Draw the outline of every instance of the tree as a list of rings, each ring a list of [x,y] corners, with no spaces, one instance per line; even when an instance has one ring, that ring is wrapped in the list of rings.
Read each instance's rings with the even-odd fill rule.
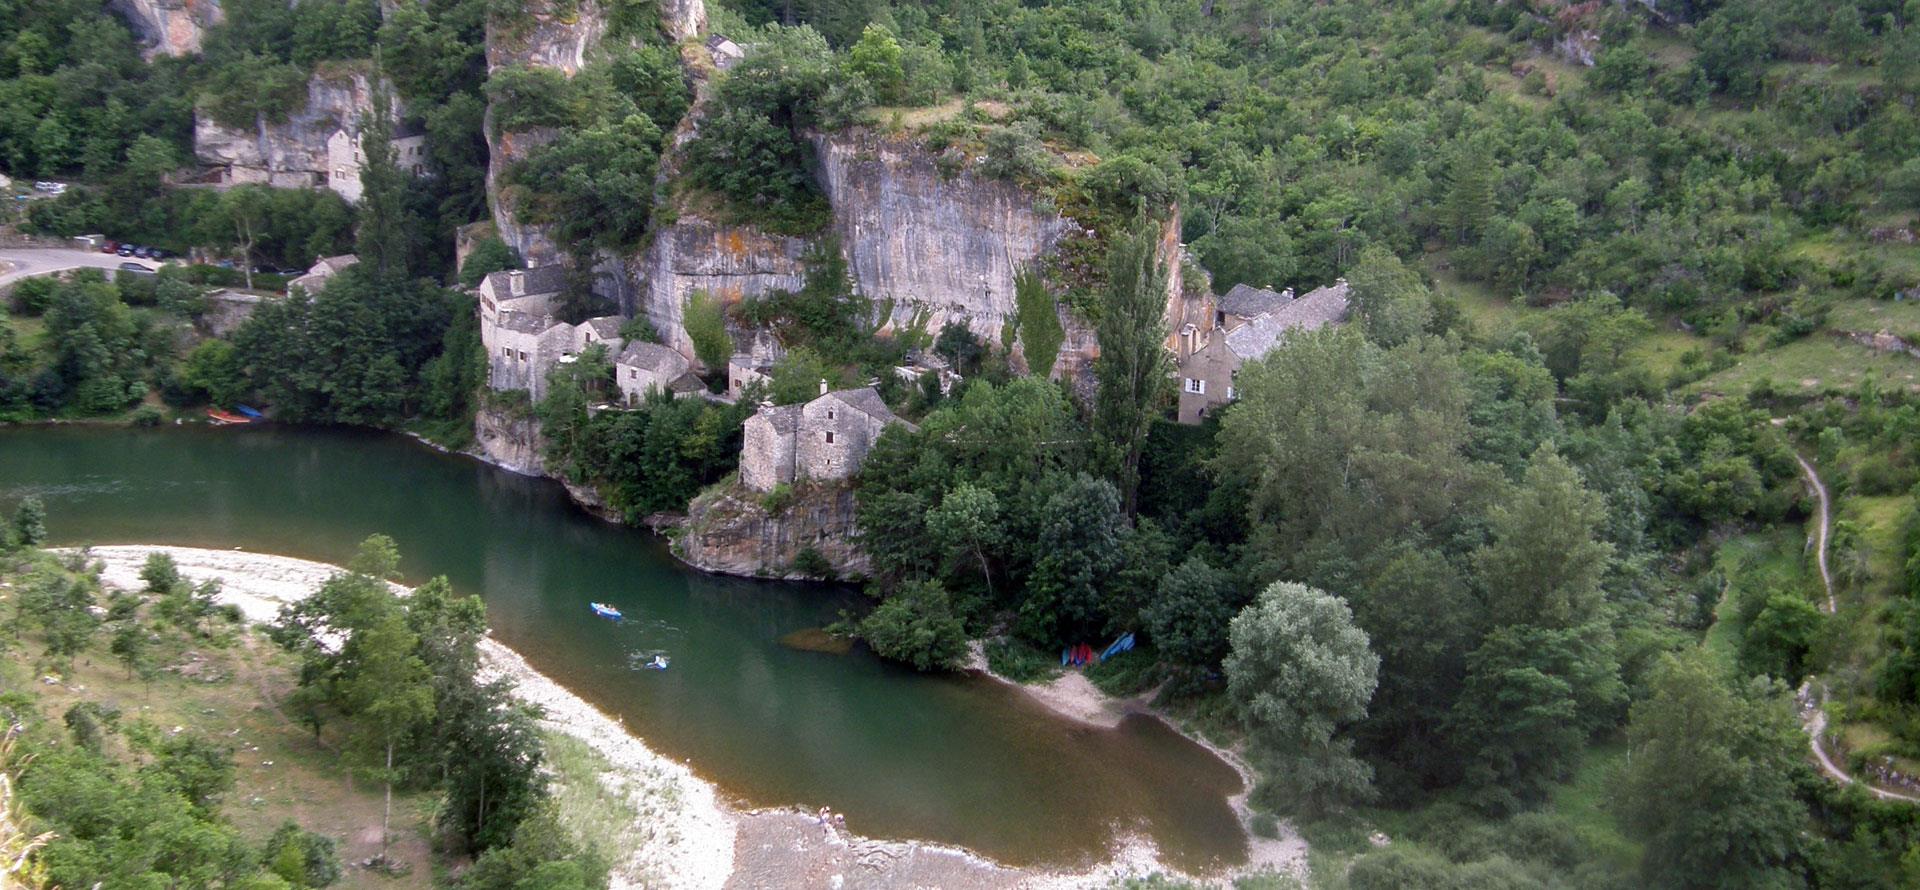
[[[1055,298],[1047,289],[1044,278],[1037,270],[1023,268],[1014,275],[1017,329],[1021,349],[1030,373],[1042,377],[1050,377],[1066,333],[1060,323]],[[941,341],[945,341],[949,329],[967,330],[950,322],[941,332]],[[972,371],[955,362],[955,371],[971,377]]]
[[[1097,329],[1100,352],[1094,371],[1099,384],[1094,413],[1094,426],[1110,453],[1109,461],[1124,511],[1131,516],[1137,509],[1140,457],[1149,424],[1168,390],[1165,313],[1168,273],[1160,250],[1158,227],[1144,215],[1112,243],[1109,261],[1108,288]]]
[[[389,605],[377,619],[355,629],[344,654],[349,666],[343,680],[342,694],[356,721],[356,744],[364,752],[380,755],[380,765],[371,771],[384,785],[381,861],[385,863],[390,840],[391,794],[396,774],[394,758],[397,746],[420,725],[433,718],[434,704],[427,667],[414,652],[418,641],[398,609]]]
[[[904,662],[922,671],[953,668],[966,655],[967,637],[963,624],[952,612],[950,597],[937,581],[916,580],[905,583],[857,624],[857,633],[882,657]]]
[[[256,260],[255,247],[269,225],[273,201],[270,192],[265,186],[246,184],[221,192],[218,213],[232,233],[233,243],[240,248],[240,262],[246,289],[253,290],[253,268]]]
[[[138,674],[144,677],[148,675],[152,667],[147,631],[136,620],[127,620],[115,631],[110,643],[110,651],[127,669],[129,679]]]
[[[22,499],[17,506],[13,521],[14,540],[21,546],[36,547],[44,543],[47,537],[46,512],[43,502],[36,496],[30,495]]]
[[[927,513],[926,528],[944,543],[949,553],[969,553],[977,562],[990,599],[992,596],[992,571],[985,552],[997,544],[1002,533],[999,502],[991,490],[963,482],[948,492],[939,504]]]
[[[1220,662],[1228,652],[1228,629],[1238,603],[1230,576],[1199,557],[1192,557],[1160,578],[1156,596],[1142,615],[1157,651],[1170,662],[1191,669],[1204,669]]]
[[[1475,553],[1491,622],[1497,626],[1524,624],[1560,628],[1586,623],[1600,602],[1600,581],[1614,549],[1596,536],[1606,512],[1601,498],[1583,486],[1576,471],[1548,444],[1541,444],[1530,459],[1523,482],[1506,501],[1488,509],[1493,541]]]
[[[866,25],[859,39],[848,51],[846,67],[851,74],[864,78],[874,91],[875,98],[882,104],[899,104],[905,100],[906,74],[902,66],[902,49],[892,31],[885,25],[876,22]]]
[[[1678,888],[1790,887],[1800,883],[1791,868],[1802,852],[1807,811],[1795,794],[1796,776],[1806,770],[1804,737],[1794,719],[1784,691],[1772,681],[1759,677],[1735,688],[1712,664],[1704,651],[1664,657],[1650,673],[1647,693],[1633,704],[1628,732],[1630,751],[1613,806],[1626,833],[1645,845],[1643,868],[1650,883]]]
[[[1026,599],[1020,606],[1019,632],[1030,641],[1043,645],[1075,641],[1108,631],[1115,615],[1113,598],[1120,590],[1113,582],[1115,572],[1124,565],[1124,547],[1130,530],[1121,509],[1119,493],[1111,482],[1084,473],[1054,481],[1042,511],[1034,565],[1027,583]]]
[[[1421,333],[1431,319],[1431,308],[1426,287],[1415,272],[1407,267],[1385,246],[1374,243],[1363,250],[1357,264],[1348,274],[1353,309],[1369,339],[1384,346],[1395,346]]]
[[[359,139],[364,160],[359,173],[362,195],[356,249],[362,270],[371,276],[375,287],[386,288],[411,278],[420,236],[427,226],[409,206],[410,177],[400,170],[392,145],[393,120],[392,98],[382,81],[376,80],[369,112],[364,116]]]
[[[1627,696],[1613,652],[1610,628],[1599,624],[1566,629],[1518,626],[1496,629],[1468,658],[1464,692],[1448,718],[1469,756],[1468,780],[1476,787],[1484,807],[1500,813],[1543,800],[1550,782],[1566,776],[1593,733],[1614,723]]]
[[[725,367],[734,347],[726,328],[725,305],[705,290],[696,290],[689,294],[684,307],[682,324],[693,344],[696,356],[704,367],[710,371]]]
[[[1377,682],[1379,659],[1369,648],[1368,636],[1353,624],[1351,612],[1343,601],[1320,590],[1290,582],[1274,582],[1232,620],[1229,630],[1230,650],[1224,664],[1229,695],[1249,733],[1249,753],[1262,770],[1263,782],[1255,792],[1271,804],[1288,803],[1310,811],[1323,811],[1370,796],[1370,768],[1352,754],[1350,739],[1338,737],[1342,727],[1364,717]]]

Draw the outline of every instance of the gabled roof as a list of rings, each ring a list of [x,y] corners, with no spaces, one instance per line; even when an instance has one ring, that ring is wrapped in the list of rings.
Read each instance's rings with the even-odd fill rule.
[[[1279,292],[1242,283],[1236,285],[1218,300],[1218,308],[1225,313],[1245,318],[1251,318],[1276,310],[1295,301],[1291,291]]]
[[[797,430],[803,407],[801,404],[772,407],[762,407],[750,420],[757,419],[765,421],[776,433],[791,435]]]
[[[898,419],[872,386],[834,391],[824,394],[818,399],[834,398],[846,405],[869,415],[884,422],[892,421]]]
[[[676,351],[659,344],[642,341],[636,341],[627,344],[616,359],[616,365],[641,368],[661,375],[676,376],[687,371],[690,365],[687,359]]]
[[[490,273],[484,283],[497,299],[514,296],[511,288],[512,276],[516,274],[524,275],[524,295],[554,294],[564,290],[567,282],[567,268],[559,263],[522,270],[509,270]]]
[[[541,334],[558,323],[550,316],[539,316],[510,310],[499,313],[497,324],[500,329],[521,333]]]
[[[358,263],[359,259],[355,253],[330,257],[325,257],[317,260],[310,270],[309,274],[330,274],[338,272]]]
[[[1284,336],[1294,331],[1310,331],[1346,320],[1349,310],[1348,283],[1343,278],[1333,285],[1317,289],[1275,310],[1258,316],[1226,334],[1226,346],[1242,360],[1254,360],[1262,357],[1274,348]]]
[[[610,340],[619,338],[624,319],[619,316],[602,316],[589,319],[583,324],[602,340]]]

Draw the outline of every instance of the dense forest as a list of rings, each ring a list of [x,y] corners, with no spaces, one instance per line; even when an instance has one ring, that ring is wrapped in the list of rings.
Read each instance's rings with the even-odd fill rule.
[[[603,2],[611,40],[577,75],[484,63],[484,33],[529,28],[533,12],[515,3],[230,2],[199,58],[143,60],[128,31],[89,0],[0,0],[0,171],[77,182],[65,195],[25,203],[19,226],[55,235],[95,232],[294,267],[351,247],[362,259],[313,301],[276,303],[225,340],[194,331],[209,285],[234,283],[201,266],[117,282],[89,274],[18,285],[0,325],[0,420],[106,416],[158,423],[168,410],[260,398],[288,421],[412,428],[460,445],[482,400],[543,422],[549,466],[631,519],[676,508],[732,472],[747,408],[659,398],[630,411],[590,411],[612,382],[604,355],[567,367],[540,403],[482,390],[486,363],[461,285],[519,261],[496,240],[453,269],[453,229],[486,218],[487,127],[558,133],[505,171],[502,185],[584,268],[598,252],[632,248],[684,206],[784,234],[818,234],[830,218],[807,134],[856,124],[914,136],[953,166],[1020,183],[1100,236],[1019,279],[1027,359],[1059,349],[1056,304],[1098,331],[1094,395],[1014,371],[1005,347],[961,329],[881,334],[833,249],[810,257],[806,287],[727,307],[690,302],[687,333],[724,365],[729,324],[775,330],[789,353],[760,395],[783,405],[868,378],[915,428],[891,427],[868,457],[855,494],[872,604],[836,629],[922,671],[955,667],[979,639],[994,670],[1023,680],[1051,677],[1060,647],[1138,632],[1140,652],[1087,671],[1108,692],[1147,693],[1189,728],[1241,749],[1259,770],[1256,831],[1289,819],[1315,846],[1314,884],[1332,887],[1910,887],[1920,883],[1920,808],[1816,773],[1799,713],[1819,707],[1832,724],[1823,742],[1853,775],[1893,788],[1920,775],[1920,409],[1914,366],[1920,323],[1920,3],[1205,0],[729,0],[709,6],[712,27],[751,51],[711,82],[692,138],[670,145],[695,96],[650,2]],[[179,189],[168,180],[190,158],[194,108],[230,124],[284,116],[327,65],[381,72],[430,137],[433,176],[401,176],[377,127],[359,207],[320,191]],[[1237,402],[1200,426],[1175,425],[1160,309],[1169,268],[1154,233],[1169,220],[1210,287],[1353,285],[1350,324],[1298,336],[1239,373]],[[324,619],[409,638],[434,672],[459,628],[361,592],[320,599]],[[359,720],[352,661],[303,648],[315,715]],[[901,383],[891,371],[913,347],[937,351],[965,378],[953,391]],[[1810,475],[1835,497],[1829,580],[1806,550]],[[128,771],[74,729],[43,762],[111,777]],[[419,728],[403,739],[406,780],[423,784],[454,742]],[[472,849],[511,848],[511,831],[465,827]],[[165,805],[209,821],[172,779]],[[47,564],[74,604],[85,574]],[[242,851],[230,875],[250,874],[263,851]],[[43,619],[49,654],[69,630]]]

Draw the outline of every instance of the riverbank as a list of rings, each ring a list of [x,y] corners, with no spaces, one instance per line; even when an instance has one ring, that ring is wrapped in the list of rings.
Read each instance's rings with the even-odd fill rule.
[[[1151,703],[1158,693],[1158,688],[1125,698],[1104,693],[1079,670],[1069,670],[1044,683],[1021,683],[994,672],[987,661],[982,641],[970,641],[969,655],[964,670],[1014,688],[1058,716],[1098,728],[1112,729],[1132,715],[1157,720],[1215,755],[1239,774],[1243,788],[1228,800],[1249,842],[1248,862],[1230,873],[1235,876],[1277,871],[1306,879],[1308,843],[1288,821],[1279,823],[1277,837],[1263,837],[1252,831],[1253,815],[1249,800],[1258,775],[1238,752],[1222,746],[1185,727]]]
[[[517,695],[546,709],[545,729],[579,739],[612,765],[600,782],[628,805],[628,824],[619,832],[628,850],[616,868],[615,887],[736,888],[827,886],[846,888],[969,887],[1001,888],[1101,888],[1131,877],[1176,873],[1163,866],[1150,841],[1125,840],[1106,860],[1088,868],[1068,871],[1011,868],[958,848],[923,842],[866,838],[820,827],[813,816],[797,809],[759,810],[742,807],[683,763],[660,756],[622,724],[530,667],[517,653],[490,639],[483,650],[488,671],[517,680]],[[254,621],[270,621],[282,604],[302,598],[340,569],[328,564],[246,551],[152,546],[92,547],[90,556],[104,565],[103,581],[114,586],[139,588],[138,572],[150,552],[167,552],[190,581],[221,580],[223,597]],[[1239,875],[1272,870],[1304,875],[1305,844],[1253,838],[1253,859],[1225,875],[1179,878],[1222,884]],[[1235,809],[1245,810],[1242,792]],[[1282,857],[1277,842],[1291,854]]]

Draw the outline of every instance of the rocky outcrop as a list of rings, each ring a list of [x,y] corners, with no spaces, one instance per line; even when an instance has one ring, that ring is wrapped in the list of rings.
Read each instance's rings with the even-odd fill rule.
[[[263,183],[283,187],[303,188],[326,185],[329,168],[328,141],[339,130],[358,131],[358,121],[371,111],[373,88],[368,76],[359,70],[319,70],[309,79],[307,103],[280,123],[259,119],[253,128],[237,129],[220,124],[203,111],[195,110],[194,152],[200,163],[225,170],[225,181],[233,183]],[[392,104],[396,123],[405,115],[397,96]]]
[[[860,130],[814,137],[821,184],[834,208],[834,228],[860,294],[890,309],[889,325],[899,328],[921,323],[934,332],[949,320],[964,324],[992,343],[1015,312],[1013,277],[1018,269],[1050,251],[1072,224],[1056,212],[1037,208],[1033,195],[1014,185],[965,170],[948,176],[935,165],[935,154],[915,142]]]
[[[804,239],[771,235],[750,227],[719,224],[695,215],[685,214],[655,234],[646,250],[634,263],[639,285],[637,304],[623,306],[623,310],[635,314],[644,312],[667,343],[690,357],[693,353],[683,325],[683,309],[689,295],[701,289],[729,304],[777,289],[797,290],[804,286],[807,273],[806,258],[812,243]]]
[[[870,569],[867,557],[855,543],[855,500],[852,488],[844,484],[807,484],[794,487],[785,504],[775,504],[778,510],[768,510],[769,496],[750,491],[731,481],[702,493],[690,506],[688,516],[679,526],[672,550],[690,565],[705,571],[744,576],[803,578],[792,566],[809,549],[819,554],[839,578],[862,576]]]
[[[512,164],[524,158],[537,147],[553,140],[558,131],[546,128],[514,133],[494,134],[489,122],[487,139],[489,144],[488,196],[496,234],[507,244],[518,252],[526,263],[535,266],[557,262],[562,253],[552,235],[550,226],[527,223],[518,216],[514,196],[505,183],[506,172]]]
[[[110,0],[108,7],[121,16],[146,47],[147,57],[188,55],[199,52],[205,32],[224,18],[219,0]]]
[[[509,470],[526,475],[544,475],[545,469],[541,454],[544,446],[538,421],[526,410],[510,411],[484,405],[475,414],[475,454],[483,460]]]
[[[706,33],[708,22],[707,12],[703,0],[660,0],[663,28],[670,39],[680,41],[698,38]]]

